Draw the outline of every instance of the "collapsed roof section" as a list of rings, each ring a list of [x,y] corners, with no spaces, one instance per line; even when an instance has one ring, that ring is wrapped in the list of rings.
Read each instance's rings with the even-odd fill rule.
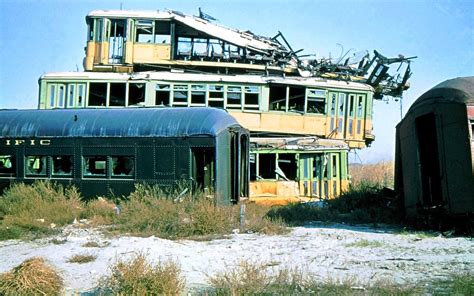
[[[211,22],[215,18],[209,17],[200,11],[200,16],[190,16],[177,11],[169,10],[159,11],[96,10],[89,13],[85,20],[96,18],[105,18],[111,20],[133,20],[138,22],[142,20],[165,21],[177,24],[176,33],[171,33],[169,52],[153,61],[145,61],[141,58],[129,60],[125,57],[123,63],[128,64],[161,64],[167,67],[187,68],[211,72],[214,68],[220,73],[222,66],[227,71],[238,73],[242,70],[254,73],[262,73],[267,74],[276,70],[286,75],[308,77],[320,77],[344,81],[356,81],[370,85],[375,89],[374,98],[381,99],[385,96],[401,97],[404,91],[409,88],[408,80],[412,74],[410,66],[411,60],[417,57],[406,57],[399,55],[394,58],[388,58],[377,52],[371,57],[368,52],[356,53],[349,56],[350,50],[337,59],[307,59],[308,55],[300,55],[302,48],[295,51],[281,32],[273,37],[266,37],[257,35],[249,31],[242,31],[225,27]],[[140,51],[144,48],[135,48],[134,57],[149,55]],[[187,42],[191,45],[189,49],[181,51],[180,46]],[[133,34],[125,38],[139,42]],[[198,46],[204,47],[204,53],[196,50]],[[236,49],[226,48],[226,44],[233,45]],[[214,45],[220,47],[220,51],[214,51]],[[143,68],[138,68],[134,71],[143,71]],[[217,39],[218,43],[211,44]]]

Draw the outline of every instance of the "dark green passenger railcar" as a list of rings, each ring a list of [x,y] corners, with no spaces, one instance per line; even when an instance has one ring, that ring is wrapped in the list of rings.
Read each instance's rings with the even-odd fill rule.
[[[189,190],[199,188],[210,194],[214,194],[219,204],[237,202],[241,197],[248,196],[249,187],[248,144],[249,138],[248,131],[240,126],[233,117],[222,110],[211,108],[131,108],[127,109],[23,110],[8,110],[0,111],[0,190],[16,181],[31,183],[39,179],[49,179],[62,184],[71,184],[77,186],[85,197],[100,195],[128,195],[134,188],[135,183],[143,183],[171,188],[180,184],[188,184]]]

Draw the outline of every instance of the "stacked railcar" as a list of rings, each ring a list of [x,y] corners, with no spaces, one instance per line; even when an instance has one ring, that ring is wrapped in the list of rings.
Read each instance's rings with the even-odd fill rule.
[[[155,184],[164,187],[174,187],[181,182],[188,190],[199,189],[210,195],[214,195],[220,204],[238,202],[241,197],[248,196],[249,185],[248,168],[248,131],[243,128],[229,115],[224,111],[210,108],[139,108],[107,110],[103,109],[47,110],[6,110],[0,112],[0,187],[3,188],[16,181],[31,183],[38,179],[53,180],[58,183],[76,185],[86,197],[101,195],[126,195],[132,191],[136,183]]]
[[[396,129],[396,189],[404,197],[406,216],[411,220],[425,216],[461,215],[474,213],[474,77],[464,77],[445,81],[429,90],[416,100]]]

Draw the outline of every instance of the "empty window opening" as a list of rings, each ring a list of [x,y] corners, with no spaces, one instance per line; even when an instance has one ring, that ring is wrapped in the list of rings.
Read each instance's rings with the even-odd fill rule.
[[[305,103],[305,89],[306,88],[302,87],[289,86],[289,111],[298,112],[304,113]]]
[[[188,85],[174,85],[173,90],[173,106],[187,106],[188,96]]]
[[[153,36],[153,20],[138,20],[136,24],[136,40],[134,41],[141,43],[152,43],[154,39]]]
[[[92,83],[91,81],[89,89],[89,99],[88,106],[106,106],[107,88],[107,83]]]
[[[155,105],[166,106],[168,106],[170,103],[170,85],[167,85],[157,84],[155,89],[156,89]]]
[[[332,155],[332,177],[336,179],[339,174],[339,169],[337,155]]]
[[[256,160],[258,155],[254,153],[252,153],[249,155],[250,173],[250,180],[253,181],[257,180],[257,165]]]
[[[286,111],[286,91],[287,87],[286,86],[274,85],[270,85],[269,100],[269,110],[280,111]]]
[[[325,113],[326,103],[326,94],[325,90],[313,89],[308,89],[307,114],[308,113],[312,113],[323,114]]]
[[[184,58],[188,58],[191,56],[192,46],[192,39],[187,37],[178,37],[177,51],[177,55],[180,57]]]
[[[126,83],[111,83],[110,86],[110,93],[109,106],[125,106],[126,87]]]
[[[209,85],[208,87],[209,91],[209,95],[208,104],[209,107],[222,108],[224,108],[224,86],[220,85]]]
[[[197,57],[198,58],[206,58],[209,56],[208,47],[208,41],[207,39],[195,38],[193,41],[193,56]]]
[[[73,165],[72,156],[54,156],[52,157],[53,169],[52,174],[53,176],[62,177],[71,177],[73,172]]]
[[[276,154],[259,154],[259,161],[258,165],[259,177],[263,178],[264,179],[275,179],[276,177],[276,172],[275,174],[276,166]]]
[[[12,155],[0,155],[0,175],[4,175],[13,176],[15,175],[15,157]]]
[[[25,160],[26,170],[26,176],[46,176],[47,172],[47,160],[46,156],[26,156]]]
[[[128,104],[129,106],[138,105],[144,104],[145,100],[145,84],[143,83],[130,83],[129,86],[129,95]]]
[[[253,110],[258,110],[259,108],[259,98],[260,88],[257,86],[245,86],[244,89],[245,93],[244,104],[244,109]]]
[[[286,179],[284,177],[289,180],[295,180],[297,177],[297,169],[296,158],[296,154],[279,154],[278,157],[278,166],[283,173],[285,175],[281,176],[279,173],[278,175],[284,179]],[[277,171],[278,173],[278,169],[277,167]]]
[[[114,156],[110,159],[112,159],[112,176],[115,177],[133,177],[134,171],[134,157],[130,156]]]
[[[111,20],[110,26],[109,45],[109,63],[120,63],[122,62],[124,47],[123,49],[125,38],[125,20]]]
[[[205,106],[206,96],[206,86],[204,85],[192,85],[191,88],[191,105],[198,106]]]
[[[322,169],[323,171],[322,162],[322,156],[320,155],[315,155],[313,159],[313,178],[316,179],[321,179],[322,177]]]
[[[170,44],[170,22],[168,21],[155,21],[155,35],[154,42],[160,44]]]
[[[227,89],[227,108],[230,109],[241,109],[242,98],[241,87],[239,86],[228,86]]]
[[[83,160],[83,172],[84,176],[94,176],[105,177],[106,175],[107,160],[106,156],[86,156]]]

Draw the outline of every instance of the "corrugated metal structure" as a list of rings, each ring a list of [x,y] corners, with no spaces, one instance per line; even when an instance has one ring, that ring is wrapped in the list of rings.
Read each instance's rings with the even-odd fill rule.
[[[31,183],[39,179],[51,179],[58,183],[76,185],[86,197],[101,195],[126,195],[133,191],[135,183],[144,183],[171,188],[181,182],[187,184],[188,189],[200,189],[209,195],[214,194],[219,203],[237,202],[242,197],[247,197],[249,188],[248,163],[249,136],[248,131],[240,126],[234,118],[222,110],[210,108],[137,108],[133,109],[19,110],[5,110],[0,112],[0,190],[15,181]]]
[[[474,77],[464,77],[445,81],[432,88],[416,100],[396,129],[396,190],[404,196],[406,214],[407,218],[414,218],[421,214],[440,214],[445,213],[453,215],[474,213]]]

